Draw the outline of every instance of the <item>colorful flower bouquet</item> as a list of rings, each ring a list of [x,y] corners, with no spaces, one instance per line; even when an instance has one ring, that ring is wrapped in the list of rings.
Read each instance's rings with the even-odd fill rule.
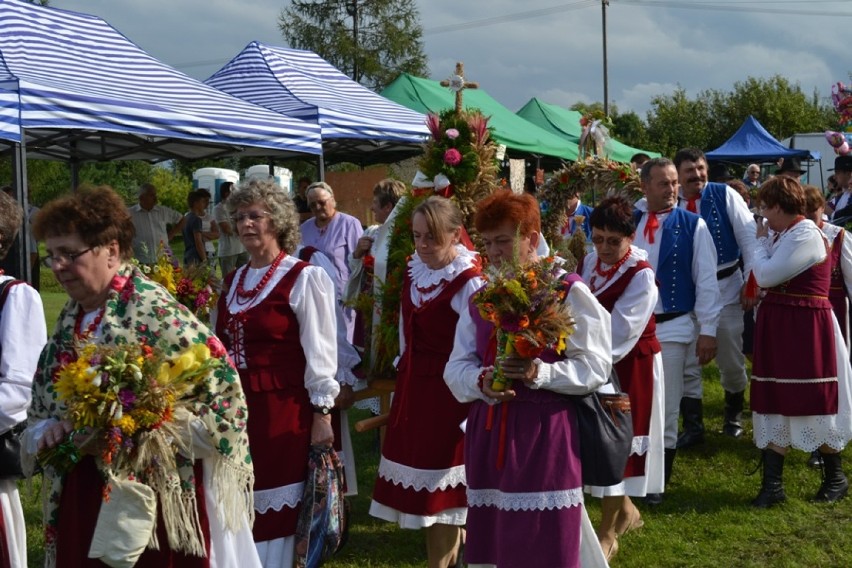
[[[76,348],[76,360],[70,360],[59,369],[54,385],[59,401],[65,405],[65,418],[72,423],[75,436],[91,436],[87,443],[93,445],[108,472],[117,477],[145,482],[177,470],[176,453],[185,445],[188,425],[180,426],[180,421],[189,418],[183,401],[209,371],[221,365],[220,359],[211,356],[211,349],[218,352],[222,345],[212,337],[207,344],[194,344],[173,359],[167,360],[160,351],[145,344],[127,344],[119,346],[85,344]],[[42,467],[52,467],[59,473],[66,472],[82,458],[72,438],[39,454],[38,459]]]
[[[158,251],[156,264],[150,265],[140,265],[141,270],[152,280],[162,285],[179,302],[189,309],[202,321],[208,322],[211,309],[215,306],[218,300],[218,291],[221,287],[221,282],[215,273],[215,269],[207,263],[201,263],[181,268],[169,247],[161,243]]]
[[[559,354],[564,353],[567,338],[574,332],[574,322],[569,308],[564,301],[567,293],[561,278],[561,261],[554,257],[548,257],[523,266],[517,261],[517,254],[514,261],[504,261],[499,267],[491,265],[482,273],[487,285],[474,296],[474,301],[482,318],[493,323],[496,329],[496,340],[497,346],[492,388],[495,392],[504,390],[509,384],[501,368],[501,361],[514,354],[524,358],[536,358],[548,348]]]

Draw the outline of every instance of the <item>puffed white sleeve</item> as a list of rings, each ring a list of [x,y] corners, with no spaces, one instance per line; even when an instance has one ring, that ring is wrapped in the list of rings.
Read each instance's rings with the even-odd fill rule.
[[[470,313],[469,302],[467,306],[459,312],[459,319],[455,329],[453,349],[444,371],[444,379],[451,392],[459,402],[465,403],[480,400],[488,401],[488,399],[481,391],[478,384],[479,377],[483,369],[482,362],[477,354],[476,335],[476,326]]]
[[[852,303],[852,236],[844,229],[842,239],[842,245],[840,257],[840,264],[841,272],[846,287],[847,295]]]
[[[337,365],[336,380],[341,384],[354,385],[357,380],[351,369],[360,363],[361,359],[354,347],[347,339],[347,330],[341,305],[335,301],[335,313],[337,328],[336,340],[337,344]],[[334,265],[326,254],[321,251],[317,251],[311,255],[310,263],[323,269],[332,281],[336,278]],[[300,246],[297,250],[297,257],[301,247]]]
[[[699,331],[700,335],[715,337],[722,307],[721,294],[716,274],[717,270],[717,256],[715,246],[706,224],[703,219],[699,219],[696,227],[693,244],[692,276],[695,287],[695,304],[694,311],[699,324]]]
[[[747,276],[752,267],[756,240],[755,235],[756,229],[756,225],[754,217],[747,205],[740,195],[731,187],[727,185],[726,198],[726,204],[728,216],[731,223],[736,241],[743,257],[744,273]]]
[[[658,291],[653,270],[649,268],[639,271],[634,275],[622,294],[616,302],[611,313],[612,341],[612,355],[613,363],[617,363],[633,349],[644,331],[657,303]]]
[[[5,303],[0,314],[0,381],[0,433],[5,432],[26,419],[31,400],[32,385],[39,357],[47,339],[47,335],[42,302],[38,292],[27,284],[14,284],[8,288]]]
[[[771,245],[767,236],[758,240],[762,246],[756,247],[755,262],[752,272],[758,285],[763,288],[770,288],[778,285],[796,276],[815,264],[824,260],[827,254],[823,236],[814,225],[813,230],[796,230],[784,235],[780,240],[777,247],[770,256]],[[811,223],[809,220],[800,223]]]
[[[337,369],[337,321],[335,312],[336,302],[336,292],[334,283],[324,270],[315,266],[307,266],[297,278],[290,296],[290,305],[294,312],[300,327],[300,340],[306,360],[305,376],[304,383],[312,404],[319,406],[333,406],[340,389],[338,382],[335,378]]]
[[[612,360],[612,345],[611,316],[598,301],[585,284],[576,281],[571,287],[566,299],[570,306],[575,325],[574,333],[568,338],[564,359],[553,363],[538,362],[538,375],[530,387],[550,390],[562,394],[583,395],[594,391],[607,382],[611,372]]]

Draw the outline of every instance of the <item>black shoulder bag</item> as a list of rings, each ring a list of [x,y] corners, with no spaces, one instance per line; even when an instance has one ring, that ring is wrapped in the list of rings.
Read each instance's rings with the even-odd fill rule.
[[[603,487],[618,484],[623,480],[626,465],[632,445],[633,429],[629,396],[621,390],[617,375],[613,368],[609,381],[615,388],[615,394],[594,392],[584,396],[573,397],[577,414],[580,446],[580,456],[582,467],[583,484]]]

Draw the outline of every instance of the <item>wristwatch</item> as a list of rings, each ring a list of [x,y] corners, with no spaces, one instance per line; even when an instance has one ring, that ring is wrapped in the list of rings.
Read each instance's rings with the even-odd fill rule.
[[[314,413],[320,414],[323,415],[328,415],[331,413],[332,409],[331,407],[325,406],[313,406],[312,408]]]

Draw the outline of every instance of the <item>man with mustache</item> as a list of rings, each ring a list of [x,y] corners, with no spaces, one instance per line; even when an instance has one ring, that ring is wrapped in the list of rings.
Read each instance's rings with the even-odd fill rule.
[[[742,349],[742,337],[744,326],[741,292],[744,286],[744,274],[748,274],[751,268],[753,252],[756,247],[754,217],[741,197],[734,189],[723,183],[708,182],[707,161],[702,151],[696,148],[686,148],[677,152],[674,159],[681,190],[679,207],[700,215],[707,225],[714,243],[718,262],[716,275],[721,297],[719,325],[716,336],[718,348],[716,359],[725,395],[723,434],[736,438],[743,434],[742,415],[747,377]],[[683,417],[683,433],[678,440],[678,448],[686,448],[704,442],[703,404],[703,390],[701,375],[685,378],[683,397],[680,404]],[[739,269],[740,257],[744,263],[744,272]]]
[[[678,198],[678,174],[673,162],[665,158],[656,158],[643,163],[639,180],[645,198],[637,202],[634,217],[636,228],[634,244],[648,253],[648,260],[655,272],[660,292],[655,312],[657,337],[661,346],[665,400],[664,420],[665,482],[668,486],[676,451],[678,409],[686,378],[700,380],[701,366],[716,357],[716,331],[721,305],[716,275],[716,251],[706,223],[698,215],[676,207]],[[662,501],[661,494],[650,494],[645,498],[648,504],[655,505]]]

